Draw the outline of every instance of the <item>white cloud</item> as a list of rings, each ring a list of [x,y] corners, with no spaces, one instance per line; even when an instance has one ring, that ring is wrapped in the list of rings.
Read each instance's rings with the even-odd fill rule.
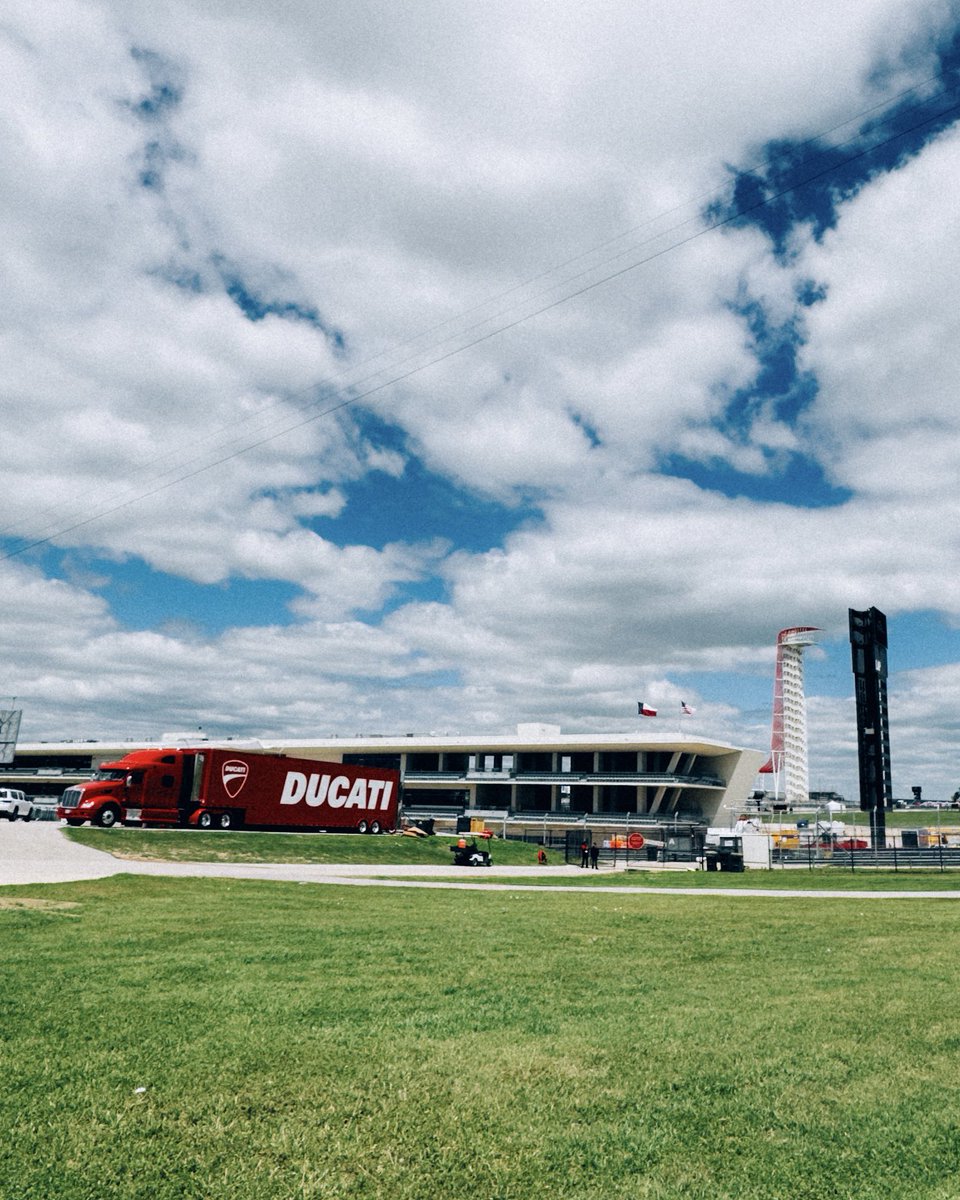
[[[934,40],[959,14],[945,1],[862,0],[774,9],[756,0],[651,6],[608,0],[591,9],[532,0],[475,7],[428,1],[400,14],[370,0],[323,6],[296,0],[277,11],[237,0],[158,5],[140,0],[66,0],[58,6],[12,3],[0,29],[0,266],[5,282],[0,509],[15,534],[70,551],[71,586],[44,578],[40,566],[5,565],[0,645],[12,689],[29,698],[27,728],[51,735],[218,724],[232,732],[507,727],[523,717],[608,729],[643,682],[672,703],[696,671],[767,671],[775,630],[798,619],[838,630],[848,606],[959,610],[955,502],[956,259],[949,185],[957,165],[954,133],[842,205],[837,228],[784,269],[755,230],[696,240],[497,337],[484,335],[695,232],[698,199],[722,180],[724,162],[749,163],[768,138],[808,137],[930,73]],[[337,517],[351,515],[350,485],[377,472],[401,479],[410,454],[471,492],[513,503],[542,497],[544,517],[485,554],[443,544],[417,530],[380,548],[336,544]],[[210,637],[175,610],[160,630],[125,630],[99,596],[106,568],[83,563],[87,551],[209,586],[233,579],[275,580],[297,588],[292,627],[259,621]],[[798,277],[824,283],[827,299],[807,311],[803,364],[819,379],[819,399],[800,429],[763,408],[741,439],[717,425],[731,395],[757,378],[756,348],[735,305],[745,295],[761,297],[772,321],[790,318]],[[651,474],[673,453],[770,474],[766,451],[805,446],[853,496],[844,507],[814,511],[736,500]],[[475,346],[375,393],[369,405],[399,429],[392,443],[361,433],[353,415],[307,420],[344,399],[338,383],[370,388],[474,340]],[[448,596],[359,620],[435,572]],[[252,322],[226,290],[228,276],[255,301],[293,306]],[[738,740],[737,706],[701,704],[698,717]],[[303,524],[329,517],[327,540]]]
[[[809,310],[803,363],[820,381],[820,392],[809,422],[809,434],[836,481],[865,495],[901,497],[904,504],[923,504],[942,491],[960,449],[960,407],[957,403],[960,374],[960,309],[956,282],[960,274],[960,248],[948,233],[953,219],[952,188],[960,167],[960,133],[953,127],[906,165],[874,182],[844,206],[838,226],[804,251],[799,264],[825,290],[826,298]]]

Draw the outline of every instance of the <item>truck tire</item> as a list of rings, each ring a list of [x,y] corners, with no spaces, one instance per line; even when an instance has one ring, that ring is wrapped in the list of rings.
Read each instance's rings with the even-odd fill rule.
[[[379,821],[375,820],[371,822],[369,830],[371,834],[379,834],[381,831],[381,826]]]
[[[119,811],[114,805],[105,805],[97,814],[94,821],[95,824],[103,828],[111,828],[118,823],[120,815]]]
[[[66,818],[66,822],[68,826],[75,827],[80,827],[85,823],[84,819],[80,818]]]
[[[201,811],[197,820],[197,827],[203,829],[209,829],[213,827],[213,815],[208,811]]]
[[[224,812],[219,815],[216,822],[217,826],[221,829],[231,829],[234,823],[232,814],[228,812]]]
[[[364,834],[368,832],[368,822],[364,819],[358,823],[357,828],[357,833]]]

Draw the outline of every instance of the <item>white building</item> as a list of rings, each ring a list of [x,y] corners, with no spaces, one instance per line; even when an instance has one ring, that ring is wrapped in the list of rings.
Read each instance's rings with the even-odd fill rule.
[[[681,820],[712,825],[732,823],[749,793],[765,754],[711,740],[676,734],[564,734],[555,726],[519,725],[515,736],[367,736],[340,738],[236,740],[210,739],[195,733],[167,734],[157,740],[20,743],[13,763],[0,769],[0,779],[35,795],[59,793],[70,782],[135,749],[177,745],[222,744],[284,753],[290,756],[396,768],[402,773],[404,806],[451,812],[494,812],[543,817],[585,814],[595,824],[636,816],[638,826]]]

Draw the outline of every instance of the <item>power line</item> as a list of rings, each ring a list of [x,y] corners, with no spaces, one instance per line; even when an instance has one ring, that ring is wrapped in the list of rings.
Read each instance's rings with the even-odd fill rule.
[[[37,537],[0,556],[0,562],[46,544],[198,476],[395,385],[621,277],[712,232],[729,226],[789,195],[957,111],[960,105],[955,103],[880,140],[871,141],[867,146],[746,206],[742,206],[641,257],[500,324],[481,332],[488,324],[526,306],[520,304],[502,310],[446,336],[420,353],[433,355],[418,363],[419,354],[412,354],[340,388],[320,389],[334,391],[333,402],[317,409],[317,401],[306,399],[301,408],[307,415],[254,439],[237,437],[225,444],[236,448],[204,462],[202,456],[184,461],[181,456],[170,469],[154,475],[155,485],[107,503],[89,515],[66,525],[50,522]],[[679,205],[651,220],[504,291],[456,317],[432,327],[434,332],[596,253],[686,206]],[[700,218],[698,213],[528,297],[524,305],[579,280],[650,243],[681,230]],[[876,105],[800,145],[811,145],[883,106]],[[957,88],[950,88],[896,113],[898,117],[951,95]],[[383,352],[358,365],[359,369],[386,353],[394,354],[428,335],[427,330],[387,352]],[[297,398],[317,393],[316,384],[283,399],[297,408]],[[240,423],[263,418],[280,401],[276,401]],[[861,139],[854,138],[831,148],[834,152]],[[901,92],[897,99],[918,90],[922,85]],[[769,170],[775,160],[771,159],[762,164]],[[720,197],[720,189],[705,195]],[[449,349],[441,350],[444,344],[456,341]]]
[[[117,492],[115,501],[107,494],[105,507],[98,513],[98,517],[116,511],[141,498],[146,498],[166,488],[158,483],[164,479],[168,479],[170,485],[203,472],[211,467],[236,457],[236,454],[222,455],[211,462],[204,462],[204,456],[196,456],[185,460],[182,455],[171,452],[167,455],[152,460],[151,465],[154,469],[147,477],[156,480],[159,486],[130,494],[130,488],[124,488]],[[355,370],[359,370],[387,354],[394,356],[403,349],[423,339],[428,333],[445,327],[475,312],[479,311],[489,303],[494,303],[547,277],[608,247],[674,213],[680,211],[694,201],[684,205],[678,205],[664,213],[658,215],[630,230],[560,264],[504,291],[453,318],[435,325],[432,329],[416,335],[400,345],[378,353],[356,366]],[[687,226],[699,218],[699,211],[692,216],[651,237],[627,247],[611,257],[594,263],[592,267],[573,276],[568,276],[549,287],[527,298],[527,305],[539,295],[545,295],[561,286],[582,278],[601,267],[618,260],[638,248],[679,229]],[[296,408],[300,407],[299,398],[303,398],[302,409],[307,412],[317,404],[310,396],[316,392],[334,390],[329,387],[310,386],[300,391],[264,406],[255,413],[231,424],[230,429],[235,431],[237,426],[264,419],[269,415],[270,410],[276,409],[281,403],[291,405]],[[799,144],[799,149],[821,141],[837,130],[847,126],[882,107],[892,109],[895,102],[910,94],[919,90],[931,81],[928,80],[898,94],[894,101],[876,105],[833,127],[829,130]],[[380,385],[365,391],[358,390],[370,385],[390,367],[386,366],[351,382],[344,381],[336,394],[349,393],[344,399],[349,403],[381,389]],[[522,310],[523,305],[517,304],[513,308],[501,309],[480,321],[454,332],[439,340],[431,349],[437,350],[446,343],[482,328],[486,325],[512,311]],[[52,530],[49,537],[41,537],[31,542],[31,546],[53,540],[58,534],[91,523],[91,518],[86,518],[68,529],[62,529],[62,519],[52,521],[37,531],[41,535],[47,530]],[[252,441],[238,434],[224,445],[237,447],[241,453],[276,439],[272,436],[265,439],[256,439]],[[416,361],[418,354],[412,354],[394,361],[393,370]],[[221,449],[223,448],[222,439],[224,428],[222,427],[200,438],[200,443],[212,441],[214,437],[221,438]],[[322,409],[312,414],[314,418],[319,418],[347,405],[342,400],[331,409]],[[748,173],[762,169],[770,169],[776,161],[771,158],[748,169]],[[918,103],[898,112],[899,117],[905,112],[913,111],[922,104],[928,104],[937,98],[928,96]],[[169,469],[157,472],[155,468],[166,461],[174,463]],[[701,199],[720,196],[720,190],[705,193]],[[63,511],[59,506],[51,506],[44,513],[51,513]],[[9,532],[13,525],[9,525],[5,528],[0,527],[0,533]],[[436,359],[420,365],[424,368],[441,359]],[[300,428],[302,423],[298,422],[286,428]],[[17,554],[31,547],[25,546],[12,553]],[[194,471],[183,472],[185,467],[196,467]],[[388,385],[395,380],[382,380],[384,385]],[[846,143],[841,143],[839,148],[856,140],[852,139]],[[401,377],[409,378],[409,371]],[[768,197],[769,202],[779,197]],[[563,302],[566,297],[561,296],[559,301]],[[428,353],[430,348],[426,348],[422,353]],[[469,348],[469,344],[457,350]],[[36,513],[32,512],[31,517],[36,517]],[[834,163],[833,167],[843,165]],[[598,282],[604,282],[609,276]],[[511,328],[511,324],[502,328]],[[940,95],[947,95],[946,90]],[[899,131],[901,135],[907,131]],[[278,436],[282,436],[285,428]],[[522,319],[529,319],[529,315]]]

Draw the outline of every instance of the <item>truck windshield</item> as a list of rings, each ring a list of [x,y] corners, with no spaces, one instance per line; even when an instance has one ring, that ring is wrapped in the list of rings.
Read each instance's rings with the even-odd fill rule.
[[[127,773],[126,771],[117,769],[118,770],[101,770],[97,771],[93,778],[100,781],[109,780],[125,780]]]

